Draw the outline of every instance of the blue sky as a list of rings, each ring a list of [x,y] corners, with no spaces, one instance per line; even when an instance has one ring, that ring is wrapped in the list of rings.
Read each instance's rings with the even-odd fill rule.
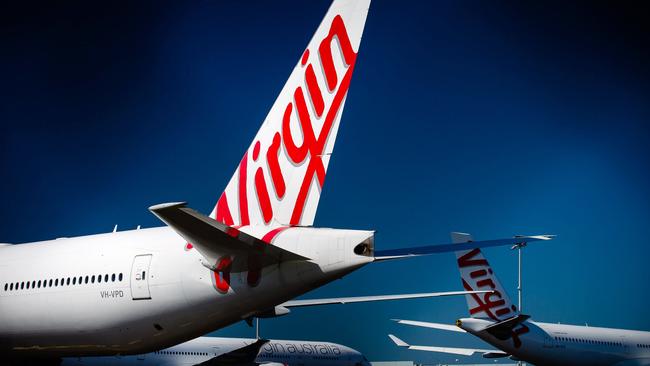
[[[597,2],[545,3],[450,1],[422,2],[375,1],[372,5],[316,220],[318,226],[377,230],[376,245],[380,249],[449,242],[449,231],[467,231],[482,239],[534,233],[558,234],[558,239],[526,248],[524,308],[535,320],[650,330],[648,272],[650,212],[650,96],[648,11],[630,3],[622,7]],[[1,241],[16,243],[110,231],[116,223],[121,229],[161,225],[146,209],[152,204],[181,200],[208,214],[327,8],[329,1],[291,2],[178,2],[42,4],[37,11],[17,4],[0,12],[4,54],[0,61],[0,95]],[[427,363],[454,360],[443,356],[398,350],[385,335],[391,332],[412,343],[453,346],[485,346],[469,336],[398,326],[388,319],[401,318],[451,323],[468,312],[463,298],[297,309],[288,317],[261,322],[265,337],[335,341],[361,350],[372,360],[409,359]],[[319,297],[452,290],[461,289],[453,254],[372,265],[310,294]],[[485,250],[506,289],[515,297],[516,256],[504,247]],[[240,323],[215,334],[227,336],[251,336],[253,331]]]

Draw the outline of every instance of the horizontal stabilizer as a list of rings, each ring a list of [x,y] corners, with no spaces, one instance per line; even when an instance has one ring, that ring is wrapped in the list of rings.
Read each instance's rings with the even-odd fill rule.
[[[440,323],[425,322],[419,321],[406,320],[396,319],[392,320],[398,322],[396,323],[420,327],[429,328],[442,330],[462,333],[466,333],[466,331],[462,329],[455,325],[446,324]]]
[[[553,235],[536,235],[534,236],[518,236],[511,238],[490,240],[478,241],[470,241],[465,243],[459,244],[450,243],[450,244],[433,245],[425,246],[375,251],[375,261],[398,259],[408,257],[434,254],[452,252],[477,248],[482,248],[500,246],[509,246],[538,241],[545,241],[553,239]]]
[[[474,293],[487,293],[492,291],[477,291],[473,292],[461,291],[454,291],[450,292],[441,292],[427,293],[409,294],[387,295],[364,296],[352,297],[327,298],[319,299],[314,299],[292,300],[279,305],[286,308],[339,304],[357,303],[366,302],[385,301],[424,298],[428,298],[450,296],[457,296],[466,295]]]
[[[498,339],[503,340],[509,339],[512,335],[512,330],[514,327],[530,318],[530,315],[519,314],[512,317],[496,323],[492,324],[483,329]]]
[[[213,270],[222,256],[241,254],[258,257],[260,263],[264,266],[290,260],[306,260],[306,258],[263,241],[234,228],[212,219],[186,207],[186,202],[155,205],[149,208],[149,210],[186,240],[193,245],[206,260],[205,265]],[[246,266],[246,260],[238,264]],[[245,270],[245,268],[233,268],[237,270]]]
[[[406,348],[410,350],[417,350],[422,351],[443,353],[459,355],[467,356],[471,356],[476,353],[489,354],[493,354],[499,351],[491,350],[464,348],[441,347],[433,346],[421,346],[411,345],[405,342],[399,338],[389,333],[389,338],[399,347]]]
[[[259,339],[253,343],[226,353],[219,355],[204,362],[198,364],[198,366],[211,366],[234,365],[256,365],[255,361],[262,347],[269,342],[269,340],[263,339]]]

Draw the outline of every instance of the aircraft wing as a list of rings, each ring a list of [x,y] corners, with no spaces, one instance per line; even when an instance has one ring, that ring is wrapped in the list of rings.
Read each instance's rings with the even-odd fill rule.
[[[319,299],[306,299],[286,301],[278,306],[288,308],[295,307],[315,306],[322,305],[342,304],[368,302],[385,301],[422,298],[426,298],[450,296],[457,296],[475,293],[488,293],[492,291],[452,291],[450,292],[443,292],[425,293],[409,294],[387,295],[364,296],[352,297],[325,298]]]
[[[516,236],[512,238],[477,241],[470,241],[462,244],[454,243],[404,248],[385,250],[376,250],[374,261],[380,261],[398,259],[408,257],[459,251],[477,248],[481,248],[499,246],[516,245],[538,241],[545,241],[550,240],[555,236],[549,235],[536,235],[532,236]]]
[[[484,349],[462,348],[445,347],[429,346],[422,346],[410,345],[397,337],[389,333],[389,337],[397,346],[409,349],[410,350],[417,350],[422,351],[443,353],[467,356],[471,356],[477,353],[481,353],[484,358],[491,358],[506,357],[510,355],[503,352],[492,350]]]
[[[222,255],[240,253],[259,257],[257,262],[264,266],[288,260],[306,260],[307,258],[265,242],[241,231],[199,213],[187,207],[185,202],[169,203],[152,206],[148,209],[167,225],[173,229],[189,243],[193,245],[206,260],[205,265],[214,270]]]
[[[393,319],[395,321],[400,324],[410,325],[418,327],[422,327],[442,330],[455,332],[466,333],[466,331],[454,325],[439,323],[416,321],[409,320]]]
[[[199,364],[196,366],[212,366],[235,365],[254,365],[256,364],[255,360],[260,350],[270,340],[262,339],[258,339],[257,341],[248,345],[217,356]]]

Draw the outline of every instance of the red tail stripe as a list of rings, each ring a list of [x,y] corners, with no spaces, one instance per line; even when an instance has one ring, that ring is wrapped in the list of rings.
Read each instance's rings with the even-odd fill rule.
[[[277,235],[285,230],[289,229],[291,227],[285,226],[283,227],[279,227],[274,229],[270,231],[262,237],[262,241],[271,244],[273,240]]]
[[[267,160],[269,167],[273,184],[278,198],[282,199],[284,196],[286,188],[283,175],[279,164],[278,155],[280,148],[281,138],[280,134],[276,132],[273,139],[272,143],[267,152]]]
[[[240,219],[241,226],[245,226],[250,224],[248,209],[247,192],[247,164],[248,150],[244,155],[241,161],[239,169],[239,197]]]
[[[268,224],[271,220],[273,216],[273,211],[268,192],[262,169],[261,167],[256,170],[255,176],[255,186],[258,199],[263,216],[264,221]]]

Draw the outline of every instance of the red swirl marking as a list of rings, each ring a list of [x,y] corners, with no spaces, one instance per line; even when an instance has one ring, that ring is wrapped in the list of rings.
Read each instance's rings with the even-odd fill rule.
[[[353,49],[344,24],[342,17],[337,15],[332,22],[328,36],[322,41],[319,47],[319,53],[325,74],[329,90],[333,91],[337,85],[337,75],[333,60],[331,43],[336,35],[345,61],[352,69],[352,67],[356,59],[356,54]],[[343,88],[343,82],[340,89],[347,91],[347,87]],[[351,68],[346,75],[351,74]],[[337,110],[339,108],[331,108]]]
[[[513,340],[513,344],[515,348],[520,348],[522,344],[522,340],[521,342],[520,336],[529,332],[529,328],[524,324],[519,324],[520,328],[516,329],[513,329],[511,335]]]
[[[265,223],[269,223],[273,217],[273,211],[270,200],[263,172],[261,167],[257,169],[255,176],[255,184],[257,196],[259,201]]]
[[[493,293],[488,293],[484,294],[483,300],[478,294],[470,294],[477,304],[477,306],[468,310],[471,316],[478,313],[483,312],[490,318],[497,321],[500,320],[496,315],[492,313],[492,309],[500,307],[505,305],[505,300],[502,299],[502,295],[497,291]],[[462,283],[464,288],[468,291],[475,291],[463,278]],[[490,298],[494,296],[498,297],[498,300],[494,301]]]
[[[306,49],[303,54],[301,60],[301,64],[304,66],[307,62],[309,58],[309,53],[310,55],[309,49]]]
[[[333,60],[333,50],[332,43],[335,37],[340,45],[334,49],[341,49],[344,63],[349,66],[337,90],[327,114],[319,136],[315,136],[303,95],[302,88],[298,87],[293,95],[295,101],[303,136],[302,146],[296,146],[291,135],[289,120],[293,106],[291,102],[287,105],[283,121],[282,136],[289,158],[296,163],[302,163],[306,158],[308,152],[310,157],[305,175],[299,191],[290,221],[291,226],[299,224],[312,181],[315,175],[321,187],[324,183],[325,175],[325,169],[321,157],[333,124],[345,96],[348,90],[356,59],[356,54],[353,49],[342,18],[338,14],[333,20],[328,34],[319,45],[319,53],[324,73],[326,77],[328,89],[334,91],[338,83],[338,77]]]
[[[285,230],[289,229],[291,227],[285,226],[283,227],[279,227],[274,229],[270,231],[262,237],[262,241],[271,244],[274,239],[277,235]]]
[[[253,160],[256,161],[257,161],[259,155],[260,149],[260,143],[258,140],[255,144],[253,151]]]
[[[477,270],[470,273],[470,277],[474,279],[474,278],[486,276],[487,275],[487,271],[484,269],[480,269],[482,270]]]
[[[320,43],[318,47],[319,57],[312,58],[319,60],[328,87],[320,88],[313,63],[309,63],[310,57],[309,49],[305,50],[300,61],[302,66],[306,65],[304,79],[305,87],[309,94],[309,101],[313,106],[314,119],[326,114],[319,135],[315,134],[310,113],[312,109],[308,108],[303,87],[299,86],[294,90],[293,101],[289,101],[286,106],[280,128],[275,134],[266,154],[267,161],[274,189],[279,200],[285,199],[287,189],[279,162],[280,145],[284,143],[287,160],[295,166],[307,165],[294,202],[286,202],[293,205],[289,225],[299,225],[314,177],[321,188],[324,183],[326,172],[322,158],[328,138],[348,90],[357,55],[354,51],[341,16],[337,15],[332,21],[328,34]],[[239,224],[246,226],[250,224],[247,190],[247,174],[248,154],[252,153],[253,161],[257,162],[261,147],[260,141],[256,141],[252,151],[247,151],[240,163],[237,188],[238,192]],[[264,221],[268,224],[273,215],[268,189],[263,171],[258,175],[258,169],[255,173],[255,187],[262,211]],[[224,195],[217,206],[216,215],[220,221],[232,225],[232,216]],[[302,141],[299,147],[294,140],[291,132],[291,119],[294,108],[298,117],[297,123],[301,130]],[[338,75],[334,63],[334,54],[339,55],[347,68],[343,75]],[[323,95],[324,89],[335,93],[330,106],[326,107]],[[338,46],[333,44],[336,38]]]
[[[282,131],[284,143],[289,157],[294,163],[299,163],[304,162],[311,147],[314,147],[315,143],[314,142],[315,138],[313,129],[302,91],[302,88],[298,87],[294,93],[294,97],[299,118],[299,123],[302,131],[303,139],[301,146],[296,146],[295,142],[291,133],[291,129],[290,125],[291,119],[291,113],[294,105],[290,102],[286,107],[282,125]]]
[[[459,267],[463,268],[471,266],[489,266],[487,260],[483,259],[471,259],[480,254],[480,249],[477,248],[472,250],[460,257],[457,261]]]
[[[213,272],[215,283],[215,287],[219,292],[223,294],[227,293],[230,288],[230,274],[232,262],[232,258],[228,256],[219,259],[216,268]]]
[[[312,65],[310,64],[307,68],[305,76],[306,85],[307,85],[311,101],[312,101],[317,117],[321,117],[323,113],[324,109],[324,103],[321,90],[318,84],[314,70]]]
[[[271,175],[271,179],[275,189],[278,198],[282,199],[284,196],[286,188],[284,180],[281,169],[279,163],[278,156],[280,148],[281,138],[280,134],[276,132],[273,138],[272,143],[267,152],[267,160],[269,168]]]
[[[228,204],[227,198],[225,192],[223,192],[220,198],[217,203],[215,217],[215,221],[216,220],[230,226],[234,224],[234,223]]]
[[[244,155],[241,161],[239,169],[239,197],[240,219],[240,224],[243,226],[249,225],[250,222],[249,217],[247,195],[247,164],[248,150]]]

